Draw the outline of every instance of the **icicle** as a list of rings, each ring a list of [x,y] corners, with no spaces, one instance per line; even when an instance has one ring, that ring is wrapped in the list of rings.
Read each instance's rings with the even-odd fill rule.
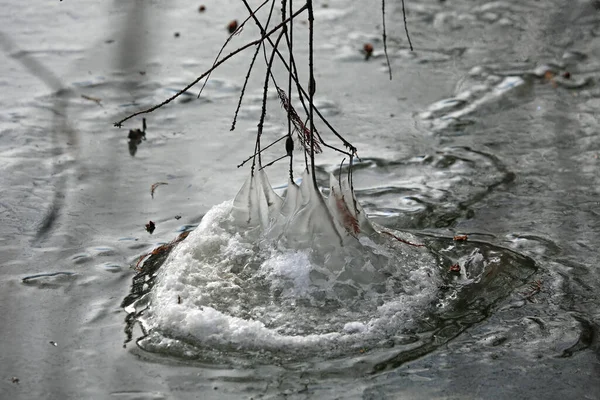
[[[234,200],[232,213],[237,225],[241,227],[254,228],[260,226],[265,230],[269,225],[270,219],[278,214],[282,201],[273,191],[263,171],[259,171],[256,175],[252,175],[247,179]]]
[[[300,188],[302,195],[302,203],[291,219],[286,234],[288,240],[300,244],[304,244],[319,248],[343,245],[343,239],[340,230],[335,222],[333,217],[323,198],[321,193],[315,188],[312,180],[309,174],[305,172]]]
[[[289,178],[285,198],[281,207],[281,215],[287,218],[291,217],[297,209],[299,204],[302,202],[302,195],[299,186]]]
[[[312,182],[312,179],[308,170],[309,169],[307,169],[303,172],[301,180],[302,179],[300,186],[299,185],[301,196],[302,196],[302,200],[301,204],[299,202],[299,205],[306,205],[309,201],[311,196],[311,192],[310,189],[312,188],[312,184],[309,183]]]
[[[315,187],[309,172],[305,171],[302,177],[302,182],[299,186],[290,180],[286,194],[283,200],[272,189],[265,171],[261,170],[248,178],[234,200],[232,212],[237,225],[241,228],[261,228],[262,232],[272,239],[281,238],[300,247],[309,247],[317,245],[317,247],[343,245],[351,238],[357,238],[361,234],[371,235],[377,233],[367,218],[364,211],[357,201],[347,181],[338,182],[334,176],[330,175],[330,196],[326,200]]]
[[[302,197],[299,186],[294,183],[291,179],[289,179],[285,197],[280,207],[279,212],[269,230],[268,234],[272,239],[282,237],[287,230],[290,222],[292,218],[297,211],[302,202]]]
[[[258,200],[254,198],[254,191],[252,190],[254,178],[251,174],[246,180],[236,196],[233,203],[232,214],[237,225],[250,227],[255,226],[259,219],[254,205]]]
[[[260,185],[263,191],[267,203],[269,216],[269,220],[277,218],[280,212],[283,202],[282,198],[277,195],[270,184],[267,176],[265,170],[261,170],[257,172],[257,178],[260,182]]]

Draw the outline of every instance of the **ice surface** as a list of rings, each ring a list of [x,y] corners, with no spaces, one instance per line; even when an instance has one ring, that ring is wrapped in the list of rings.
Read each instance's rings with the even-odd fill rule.
[[[215,206],[206,214],[198,227],[173,252],[162,267],[150,295],[148,308],[141,320],[150,334],[145,342],[156,350],[173,351],[175,342],[185,343],[186,355],[193,349],[201,352],[207,349],[241,353],[257,351],[291,354],[341,354],[349,349],[383,340],[392,333],[410,329],[434,299],[441,280],[436,259],[423,247],[414,247],[398,241],[392,236],[379,233],[382,229],[371,224],[346,182],[339,183],[332,175],[327,199],[313,184],[312,177],[306,172],[300,186],[290,182],[284,199],[275,194],[264,172],[260,170],[247,180],[234,200]],[[392,232],[408,241],[419,242],[408,234]]]

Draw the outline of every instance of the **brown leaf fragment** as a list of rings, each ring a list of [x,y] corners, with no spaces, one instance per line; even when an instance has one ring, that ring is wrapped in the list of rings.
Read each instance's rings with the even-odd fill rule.
[[[368,59],[372,56],[374,49],[373,45],[370,43],[365,43],[363,47],[363,51],[362,51],[365,56],[365,60],[370,60]]]
[[[468,237],[468,235],[455,235],[453,238],[454,241],[467,241]]]
[[[151,234],[153,233],[156,227],[155,228],[155,223],[153,221],[149,221],[145,226],[146,231],[147,231]]]
[[[151,195],[152,199],[154,198],[154,194],[157,187],[161,185],[168,185],[168,183],[164,182],[157,182],[153,184],[152,183],[151,190]]]
[[[314,135],[311,140],[311,133],[309,128],[304,123],[294,108],[285,92],[281,89],[277,88],[278,93],[282,106],[287,113],[289,118],[294,126],[298,135],[299,140],[307,153],[311,153],[309,149],[312,143],[312,148],[315,154],[321,153],[322,149],[319,143],[318,136]]]
[[[360,227],[359,223],[357,219],[350,211],[347,206],[343,196],[338,194],[332,187],[332,194],[335,198],[336,206],[342,218],[343,225],[347,232],[355,235],[360,233]]]
[[[522,294],[526,300],[532,301],[533,303],[533,296],[534,296],[540,292],[541,292],[542,288],[542,282],[541,280],[537,280],[532,282],[529,284],[529,289],[527,292],[523,293]]]
[[[140,265],[145,258],[150,254],[147,253],[142,255],[141,255],[138,260],[134,268],[135,268],[136,271],[140,272],[142,269],[143,264],[141,267]]]
[[[102,106],[101,101],[102,101],[101,99],[90,96],[84,95],[82,93],[81,98],[82,98],[86,100],[92,101],[96,103],[97,105]]]
[[[422,244],[416,244],[405,240],[400,238],[397,236],[391,233],[386,231],[382,231],[382,233],[390,236],[402,243],[416,247],[423,247],[426,245]]]

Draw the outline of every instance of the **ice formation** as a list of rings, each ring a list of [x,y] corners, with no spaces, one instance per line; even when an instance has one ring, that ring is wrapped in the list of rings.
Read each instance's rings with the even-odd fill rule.
[[[300,186],[290,181],[283,199],[273,191],[264,171],[258,171],[245,182],[235,199],[214,207],[205,215],[200,225],[172,253],[161,268],[151,291],[133,307],[147,306],[141,321],[149,335],[138,343],[147,349],[194,356],[217,352],[288,354],[338,355],[363,346],[374,346],[412,327],[430,305],[440,283],[438,262],[426,248],[410,246],[397,240],[399,235],[409,241],[419,241],[406,234],[383,235],[378,227],[371,223],[355,198],[347,182],[339,182],[331,176],[328,197],[323,197],[306,171]]]
[[[269,183],[265,172],[261,171],[249,177],[236,197],[233,204],[233,216],[238,226],[247,229],[257,229],[273,239],[283,239],[297,247],[328,247],[342,246],[350,241],[356,240],[358,233],[371,234],[375,231],[365,216],[364,212],[352,194],[347,181],[338,182],[332,174],[330,178],[330,193],[327,202],[314,186],[308,171],[305,172],[300,187],[290,180],[285,199],[281,199],[273,190]]]

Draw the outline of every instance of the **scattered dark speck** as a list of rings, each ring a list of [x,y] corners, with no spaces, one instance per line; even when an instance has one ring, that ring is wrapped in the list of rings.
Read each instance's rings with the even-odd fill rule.
[[[228,32],[231,34],[235,32],[237,30],[238,26],[238,21],[236,20],[232,20],[227,26]]]
[[[153,221],[149,221],[145,226],[146,231],[150,233],[151,235],[154,232],[155,228],[155,223]]]
[[[175,39],[176,38],[180,37],[180,33],[179,32],[175,32],[174,35]]]
[[[371,56],[373,52],[374,48],[372,44],[370,43],[366,43],[363,47],[363,52],[365,56],[365,60],[368,60]]]

